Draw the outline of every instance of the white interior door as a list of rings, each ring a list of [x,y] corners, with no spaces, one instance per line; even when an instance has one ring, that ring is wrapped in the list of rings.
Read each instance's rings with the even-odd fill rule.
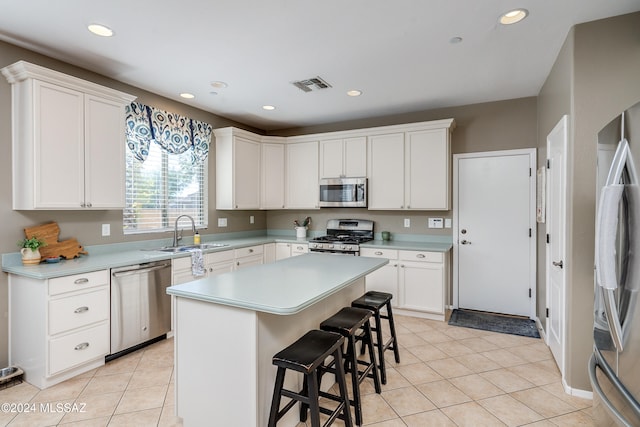
[[[565,304],[565,271],[564,267],[565,253],[565,228],[566,220],[565,215],[566,193],[566,151],[568,132],[568,117],[565,115],[548,135],[547,140],[547,151],[548,155],[547,170],[547,218],[546,231],[547,235],[546,268],[547,305],[548,313],[546,328],[547,342],[562,374],[564,377],[564,354],[565,332],[564,310]]]
[[[454,160],[454,200],[454,307],[470,309],[531,317],[535,317],[535,236],[535,178],[532,172],[535,167],[535,149],[455,155]]]

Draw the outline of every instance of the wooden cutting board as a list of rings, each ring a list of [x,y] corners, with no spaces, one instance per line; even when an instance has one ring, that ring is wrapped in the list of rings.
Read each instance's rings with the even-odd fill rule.
[[[56,222],[51,222],[46,224],[25,228],[24,231],[27,238],[35,237],[46,242],[46,246],[39,248],[40,253],[43,258],[54,257],[63,257],[67,259],[78,257],[81,254],[88,254],[74,237],[63,241],[58,241],[60,229]]]

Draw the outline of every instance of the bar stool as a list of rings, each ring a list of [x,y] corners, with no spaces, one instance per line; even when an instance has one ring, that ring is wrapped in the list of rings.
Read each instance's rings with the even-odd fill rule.
[[[330,416],[324,426],[331,425],[336,418],[344,419],[345,427],[352,427],[351,417],[345,377],[342,365],[342,347],[345,339],[339,334],[331,332],[318,330],[313,330],[308,332],[292,344],[279,352],[273,358],[273,364],[278,367],[275,383],[268,426],[275,427],[277,423],[297,402],[301,402],[304,408],[304,420],[302,408],[300,414],[300,421],[306,421],[306,407],[311,408],[311,427],[320,427],[320,411]],[[336,366],[335,373],[340,392],[339,396],[320,391],[318,378],[319,374],[318,369],[329,356],[333,357],[332,361]],[[298,393],[283,388],[284,380],[287,369],[302,373],[304,376],[303,389]],[[330,399],[339,403],[333,411],[319,406],[319,396]],[[282,395],[291,399],[282,410],[279,409]]]
[[[396,363],[400,363],[400,357],[391,305],[392,294],[378,291],[368,291],[362,296],[352,302],[350,306],[372,310],[375,321],[375,326],[371,330],[376,332],[376,341],[374,344],[378,350],[378,357],[382,384],[386,384],[386,366],[384,356],[385,350],[393,350]],[[381,319],[385,319],[389,321],[390,338],[386,343],[383,341],[382,330],[382,323]],[[381,313],[381,308],[386,308],[387,315]]]
[[[362,425],[362,409],[359,385],[368,377],[373,379],[376,393],[381,393],[380,382],[373,344],[372,331],[369,320],[373,314],[372,310],[350,307],[345,307],[321,323],[319,329],[339,333],[346,339],[347,345],[346,351],[343,355],[345,367],[345,372],[351,372],[353,399],[349,402],[354,406],[355,412],[356,425]],[[369,352],[369,361],[359,360],[357,356],[356,344],[360,340],[363,344],[363,348],[367,347]],[[364,370],[360,371],[359,366],[365,366]]]

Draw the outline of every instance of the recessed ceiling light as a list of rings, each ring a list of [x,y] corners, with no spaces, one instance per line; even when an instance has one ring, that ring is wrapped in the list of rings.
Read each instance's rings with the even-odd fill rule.
[[[275,106],[269,105],[265,105],[261,107],[265,110],[272,111],[270,110],[275,110]]]
[[[452,44],[457,44],[462,42],[463,41],[462,37],[456,36],[457,37],[453,37],[448,41]]]
[[[501,24],[506,25],[514,24],[521,21],[527,17],[528,13],[527,9],[515,9],[501,15],[499,20]]]
[[[187,99],[191,99],[195,98],[195,94],[194,96],[193,94],[184,92],[185,93],[180,93],[180,96],[183,98]]]
[[[362,93],[362,91],[358,90],[349,90],[348,92],[347,90],[347,95],[352,97],[356,97],[361,95]]]
[[[215,88],[224,88],[228,87],[228,84],[224,82],[220,81],[215,81],[211,83],[211,86]]]
[[[91,24],[87,27],[90,32],[91,32],[96,35],[104,37],[110,37],[114,35],[114,32],[110,28],[100,24]]]

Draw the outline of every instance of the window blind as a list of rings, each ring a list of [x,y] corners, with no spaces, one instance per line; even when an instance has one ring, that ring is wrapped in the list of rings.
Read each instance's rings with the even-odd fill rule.
[[[174,228],[175,219],[180,215],[186,214],[193,218],[197,227],[202,228],[208,225],[208,206],[207,193],[208,169],[206,160],[194,161],[192,150],[177,154],[170,154],[155,143],[150,143],[148,154],[144,162],[139,161],[131,150],[126,150],[126,173],[125,208],[123,218],[124,234],[170,231]],[[179,228],[191,228],[190,221],[179,224]]]

